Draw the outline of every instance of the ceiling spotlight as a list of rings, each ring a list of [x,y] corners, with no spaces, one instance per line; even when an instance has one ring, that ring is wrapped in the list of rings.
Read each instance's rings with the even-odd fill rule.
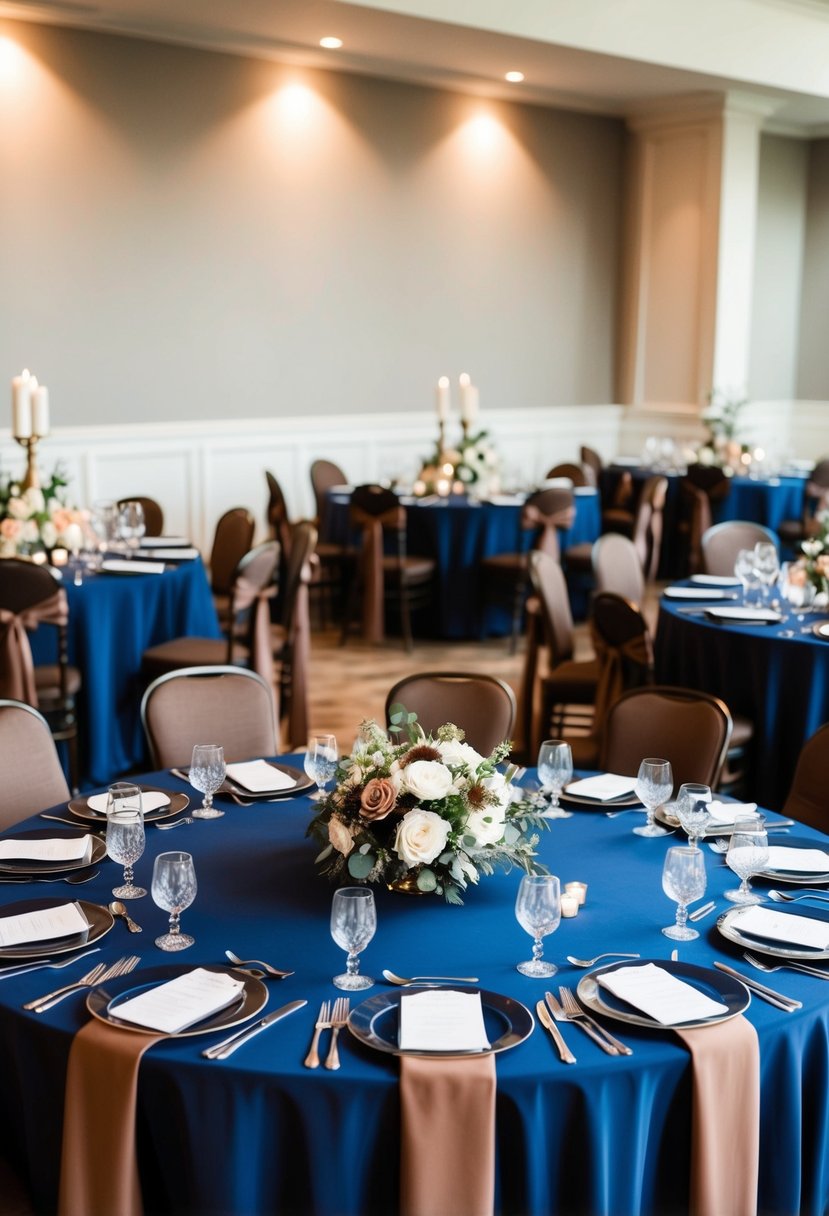
[[[343,43],[342,39],[334,36],[327,36],[320,39],[320,46],[326,49],[338,49],[342,47]]]
[[[513,71],[509,71],[504,75],[507,82],[514,83],[521,83],[524,79],[524,73],[515,70]]]

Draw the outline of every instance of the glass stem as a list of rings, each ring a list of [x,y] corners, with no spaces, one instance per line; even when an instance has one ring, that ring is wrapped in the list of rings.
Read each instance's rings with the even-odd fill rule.
[[[169,920],[169,930],[171,935],[179,935],[180,931],[180,910],[175,910],[171,912]]]
[[[129,886],[133,885],[133,867],[131,863],[124,865],[124,885]]]
[[[533,957],[533,961],[538,961],[542,958],[543,950],[543,942],[541,936],[535,937],[532,951]]]
[[[749,877],[747,876],[742,878],[740,888],[740,893],[743,895],[750,895],[750,888]]]
[[[358,954],[349,952],[347,956],[347,975],[357,975],[359,968],[359,958]]]
[[[208,810],[212,808],[213,796],[212,792],[206,791],[203,798],[203,809]]]
[[[676,917],[676,927],[681,928],[685,928],[687,920],[687,905],[679,901],[677,908]]]

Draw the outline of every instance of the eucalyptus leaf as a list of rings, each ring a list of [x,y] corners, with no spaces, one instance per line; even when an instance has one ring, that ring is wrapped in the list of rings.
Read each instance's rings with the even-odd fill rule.
[[[357,852],[351,854],[348,859],[348,869],[350,874],[356,879],[363,879],[367,878],[374,866],[375,862],[374,856]]]

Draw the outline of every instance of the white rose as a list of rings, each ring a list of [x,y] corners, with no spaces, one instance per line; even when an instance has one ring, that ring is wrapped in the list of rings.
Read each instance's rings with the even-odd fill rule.
[[[23,520],[27,519],[31,512],[27,503],[23,498],[17,497],[11,497],[8,502],[8,512],[11,517],[19,520]]]
[[[50,549],[54,547],[57,541],[57,531],[54,525],[50,522],[44,523],[38,534],[37,524],[32,521],[31,526],[34,530],[34,535],[26,538],[33,541],[37,539],[39,535],[46,547]]]
[[[503,838],[505,826],[505,815],[504,808],[500,806],[492,806],[470,811],[463,832],[475,838],[477,846],[482,847],[499,843]]]
[[[430,801],[444,798],[452,789],[453,778],[449,769],[439,761],[419,760],[407,765],[403,773],[405,789],[420,799]]]
[[[483,786],[498,798],[498,807],[501,811],[505,812],[512,800],[512,788],[511,784],[507,783],[503,775],[497,772],[482,782]]]
[[[83,544],[83,531],[77,523],[70,523],[59,536],[64,546],[72,553],[77,554]]]
[[[36,521],[28,520],[22,524],[21,533],[21,540],[25,543],[34,543],[39,539],[40,533]]]
[[[34,513],[41,513],[45,511],[45,499],[42,491],[39,488],[31,487],[25,491],[23,497],[28,506],[30,511]]]
[[[441,742],[438,746],[442,759],[448,764],[460,765],[465,764],[474,772],[483,761],[484,757],[467,743],[454,739]]]
[[[446,845],[451,825],[436,813],[420,808],[414,808],[403,817],[398,827],[394,844],[394,848],[400,858],[408,868],[432,862],[442,853]]]

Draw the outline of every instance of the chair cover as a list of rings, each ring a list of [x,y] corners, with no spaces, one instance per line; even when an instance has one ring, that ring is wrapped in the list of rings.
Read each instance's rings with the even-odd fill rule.
[[[65,590],[59,587],[53,595],[17,613],[0,607],[0,697],[22,701],[37,708],[38,703],[34,664],[27,632],[35,629],[42,623],[65,627],[68,621],[68,603]]]

